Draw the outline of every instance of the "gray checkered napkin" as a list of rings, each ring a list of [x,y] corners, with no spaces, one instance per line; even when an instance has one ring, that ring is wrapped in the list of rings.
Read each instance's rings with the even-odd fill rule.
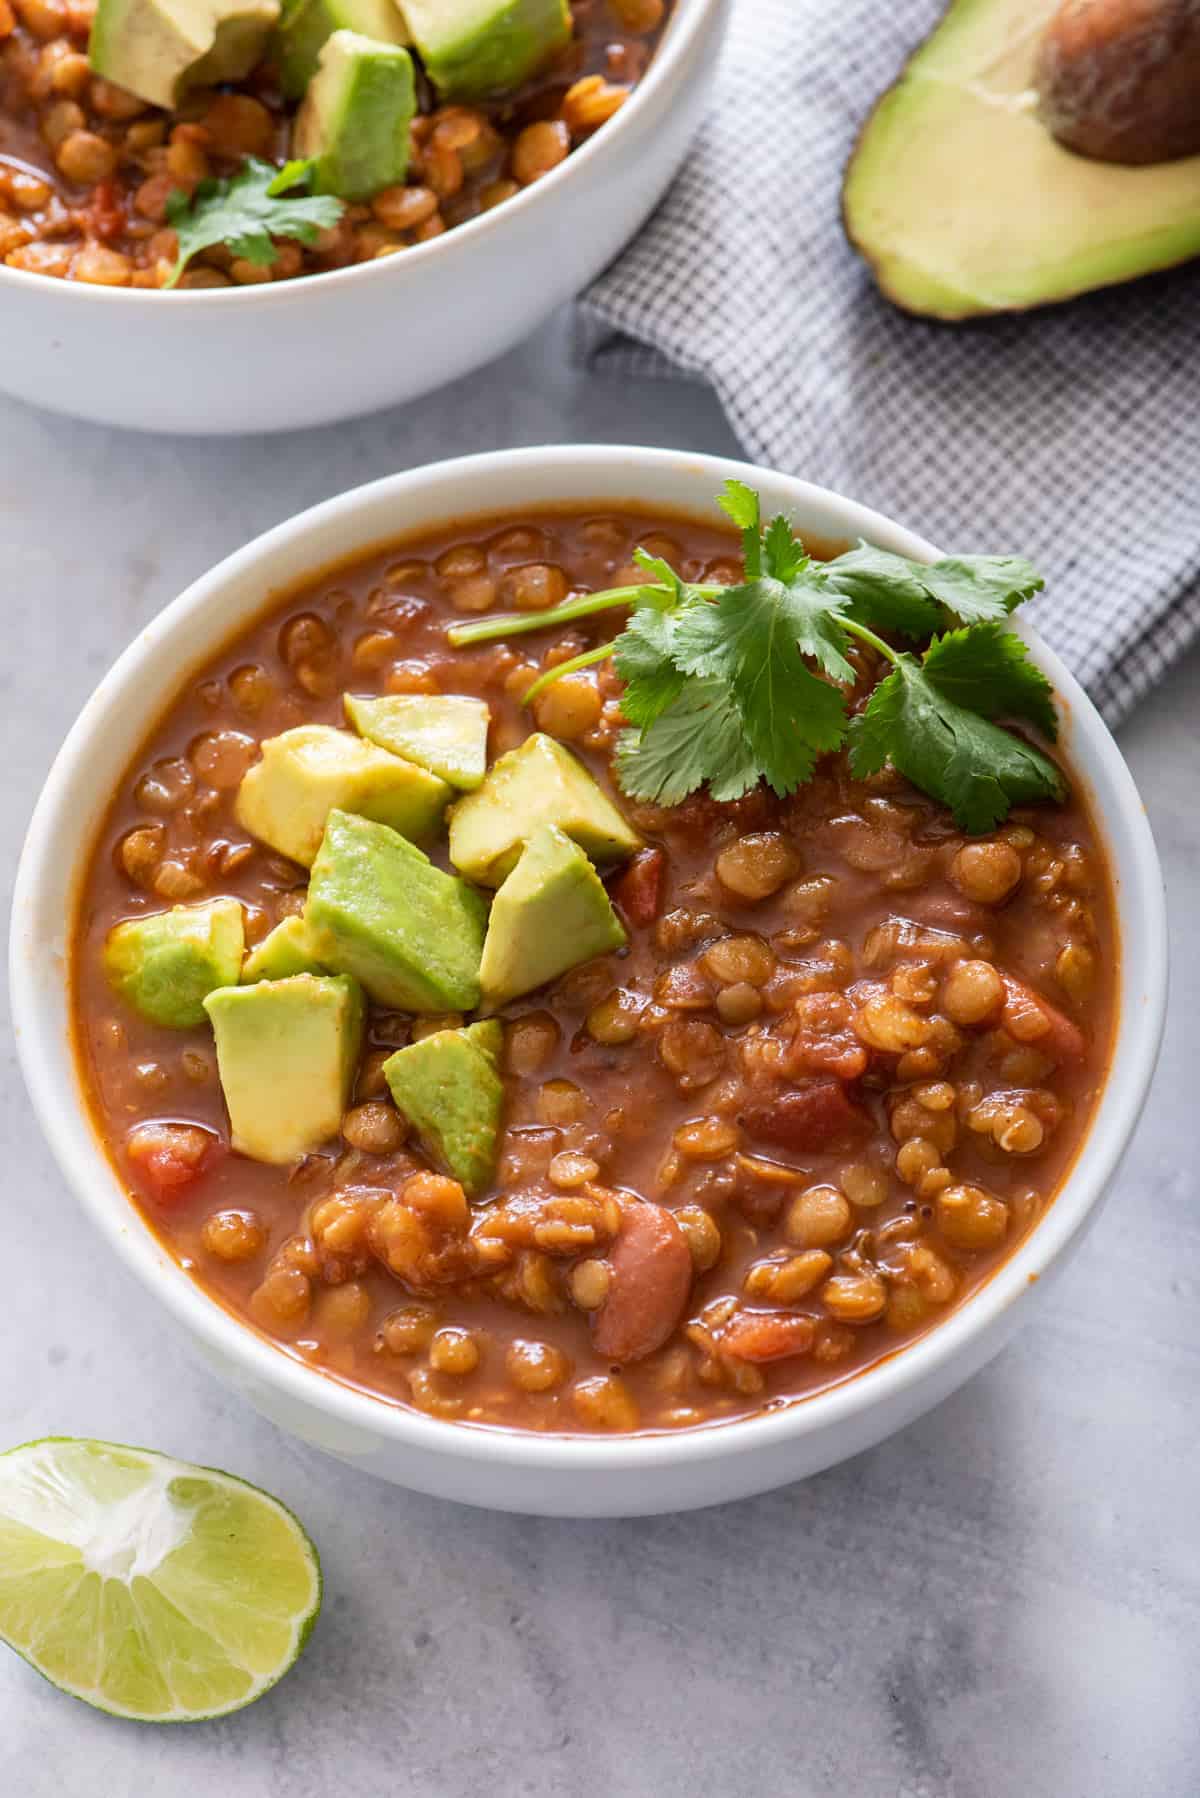
[[[882,299],[839,228],[841,172],[863,116],[940,13],[935,0],[734,0],[733,21],[706,123],[670,196],[638,239],[583,297],[578,352],[593,367],[698,377],[712,384],[750,457],[802,475],[897,517],[950,550],[1014,551],[1033,558],[1050,582],[1035,611],[1040,628],[1082,679],[1110,723],[1120,719],[1200,632],[1200,277],[1187,269],[1040,313],[953,326],[907,318]]]

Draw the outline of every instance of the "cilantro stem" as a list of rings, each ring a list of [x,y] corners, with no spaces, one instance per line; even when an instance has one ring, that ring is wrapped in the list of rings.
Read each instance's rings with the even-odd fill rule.
[[[654,584],[642,583],[577,596],[544,611],[504,614],[447,628],[447,638],[452,647],[462,647],[545,630],[611,609],[631,605]],[[688,593],[705,598],[714,598],[724,589],[718,585],[688,587]]]
[[[550,684],[560,678],[609,658],[614,646],[611,641],[594,648],[546,669],[531,685],[522,698],[522,705],[527,706]]]
[[[866,626],[843,614],[838,620],[839,625],[848,633],[855,636],[878,652],[893,666],[898,666],[899,656],[887,643]]]
[[[452,646],[459,647],[541,631],[613,608],[630,604],[634,596],[643,590],[643,584],[577,596],[545,611],[503,614],[447,628],[447,638]]]

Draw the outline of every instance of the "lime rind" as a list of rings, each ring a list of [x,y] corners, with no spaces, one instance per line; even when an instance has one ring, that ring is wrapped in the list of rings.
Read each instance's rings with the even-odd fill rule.
[[[321,1607],[322,1582],[318,1551],[292,1512],[284,1504],[238,1477],[139,1448],[84,1439],[49,1436],[0,1454],[0,1638],[62,1691],[110,1714],[142,1721],[187,1722],[223,1716],[250,1704],[278,1681],[299,1658]]]

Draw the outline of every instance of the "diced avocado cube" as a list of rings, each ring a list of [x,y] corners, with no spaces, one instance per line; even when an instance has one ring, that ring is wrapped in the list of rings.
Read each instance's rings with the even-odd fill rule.
[[[303,866],[311,865],[319,847],[329,813],[336,808],[376,820],[409,837],[425,840],[435,832],[451,790],[444,781],[348,732],[324,724],[296,727],[262,743],[262,758],[242,778],[235,807],[238,820],[248,832]]]
[[[464,792],[478,788],[485,776],[490,710],[484,701],[464,695],[402,695],[368,699],[348,694],[343,697],[347,717],[360,736],[424,768]]]
[[[578,760],[554,739],[538,732],[493,764],[479,789],[460,800],[450,813],[450,859],[465,876],[487,886],[499,886],[515,865],[523,845],[541,824],[554,824],[573,840],[598,864],[611,864],[626,858],[642,845],[640,839]]]
[[[279,980],[301,973],[323,974],[328,973],[313,953],[303,917],[289,915],[276,925],[247,955],[241,969],[241,984],[250,984],[262,980]]]
[[[363,201],[385,188],[404,182],[409,156],[409,127],[416,108],[413,66],[408,51],[399,45],[382,43],[347,30],[337,30],[324,45],[295,122],[293,140],[296,156],[314,161],[312,184],[317,193],[333,194],[348,201]]]
[[[572,34],[572,17],[567,0],[399,0],[407,25],[429,76],[442,99],[472,100],[502,94],[519,86],[568,44]]]
[[[233,898],[220,898],[200,904],[184,906],[127,920],[110,930],[103,951],[104,970],[112,987],[151,1022],[171,1028],[189,1028],[205,1022],[204,999],[214,989],[236,983],[241,968],[244,945],[244,916],[241,904]]]
[[[99,0],[91,28],[88,55],[91,68],[99,75],[149,103],[169,109],[176,107],[186,88],[240,81],[258,64],[279,14],[278,0]]]
[[[497,1062],[502,1031],[487,1036],[488,1024],[436,1032],[393,1054],[382,1068],[397,1108],[408,1119],[428,1157],[443,1171],[459,1181],[469,1196],[479,1195],[492,1181],[497,1156],[504,1092]]]
[[[330,37],[339,30],[349,30],[382,44],[402,45],[409,41],[405,23],[393,0],[285,0],[276,39],[282,92],[288,99],[300,99],[315,73],[321,51]]]
[[[594,957],[625,946],[627,936],[587,855],[556,826],[542,826],[531,836],[516,865],[497,892],[491,910],[480,971],[482,1002],[492,1011]]]
[[[322,964],[356,976],[376,1003],[421,1014],[473,1010],[479,1002],[479,969],[487,918],[487,900],[463,881],[436,868],[420,850],[388,827],[341,811],[333,811],[312,871],[305,917],[312,945]]]
[[[256,1160],[283,1165],[311,1152],[338,1132],[350,1095],[362,1044],[365,1010],[361,989],[353,979],[299,974],[284,979],[222,988],[209,994],[204,1004],[214,1030],[219,1074],[229,1116],[233,1148]]]

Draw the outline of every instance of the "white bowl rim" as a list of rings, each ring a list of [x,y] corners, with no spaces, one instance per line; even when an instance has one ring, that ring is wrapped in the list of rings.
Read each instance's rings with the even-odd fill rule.
[[[724,0],[676,0],[676,9],[645,72],[618,113],[547,174],[496,207],[446,231],[440,237],[405,248],[404,254],[288,280],[219,289],[172,290],[168,303],[174,313],[212,306],[272,307],[295,302],[295,293],[311,295],[312,282],[319,279],[325,292],[327,283],[363,283],[369,279],[395,279],[402,270],[469,247],[484,232],[503,228],[516,209],[541,205],[567,181],[582,176],[619,131],[624,130],[656,101],[659,88],[669,81],[707,18]],[[162,290],[114,287],[69,281],[0,263],[0,283],[7,280],[53,288],[68,304],[141,306],[164,303]]]
[[[129,701],[147,721],[162,709],[161,689],[150,707],[137,689],[144,631],[124,650],[82,709],[50,770],[30,823],[14,886],[10,948],[10,981],[18,1056],[38,1120],[70,1188],[142,1286],[157,1293],[191,1334],[301,1407],[365,1434],[453,1460],[557,1472],[625,1472],[718,1460],[832,1429],[925,1383],[1045,1274],[1085,1226],[1102,1198],[1138,1120],[1155,1064],[1165,1018],[1167,970],[1165,895],[1154,841],[1133,778],[1101,719],[1075,679],[1033,631],[1025,632],[1079,732],[1074,771],[1084,777],[1089,759],[1104,764],[1134,844],[1123,890],[1116,893],[1124,989],[1128,965],[1129,920],[1138,919],[1144,975],[1139,1004],[1123,1006],[1104,1096],[1056,1198],[1037,1226],[981,1287],[929,1332],[863,1371],[805,1398],[753,1416],[678,1430],[599,1438],[573,1433],[539,1433],[435,1419],[354,1388],[282,1351],[224,1308],[169,1257],[171,1277],[162,1280],[162,1245],[117,1181],[75,1076],[79,1131],[61,1129],[62,1093],[52,1070],[63,1044],[40,999],[34,958],[25,953],[20,920],[36,912],[40,881],[77,816],[70,794],[94,733]],[[696,517],[730,476],[787,490],[797,507],[821,508],[845,521],[832,535],[889,539],[915,558],[934,559],[942,552],[883,515],[815,484],[741,461],[680,451],[616,445],[547,445],[443,460],[381,478],[311,507],[260,535],[198,578],[152,621],[156,637],[200,611],[228,583],[270,559],[291,539],[435,478],[448,484],[525,470],[534,491],[539,467],[567,464],[580,472],[620,469],[644,504],[653,505],[654,473],[685,468],[697,486]],[[345,553],[348,560],[379,545],[375,535]],[[461,522],[488,515],[487,506],[463,508]],[[1124,1080],[1113,1079],[1118,1057],[1126,1063]],[[1092,794],[1095,823],[1107,823]]]

